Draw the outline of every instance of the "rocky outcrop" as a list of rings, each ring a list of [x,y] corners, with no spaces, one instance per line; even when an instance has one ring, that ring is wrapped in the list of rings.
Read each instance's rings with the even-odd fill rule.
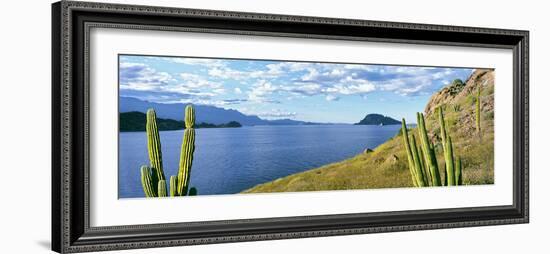
[[[492,128],[494,113],[494,70],[486,69],[478,69],[473,72],[463,85],[457,86],[455,82],[445,87],[431,97],[424,110],[428,122],[435,123],[436,119],[435,114],[437,107],[442,106],[445,110],[446,118],[452,121],[452,125],[454,130],[466,136],[473,136],[476,132],[476,119],[475,106],[477,98],[478,87],[480,90],[480,114],[482,118],[482,125],[487,125]],[[434,128],[434,132],[430,132],[430,139],[437,144],[439,134],[437,128]]]
[[[450,84],[442,89],[431,97],[425,108],[424,112],[428,116],[434,113],[437,106],[444,105],[451,106],[458,102],[475,93],[478,86],[481,86],[481,90],[494,89],[494,71],[486,69],[479,69],[474,71],[466,81],[458,93],[457,93],[455,84]],[[482,111],[493,111],[494,105],[494,99],[482,100]],[[493,92],[489,92],[487,96],[493,96]]]

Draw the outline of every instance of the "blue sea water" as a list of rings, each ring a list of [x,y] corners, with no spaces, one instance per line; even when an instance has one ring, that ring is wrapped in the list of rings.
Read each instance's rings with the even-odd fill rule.
[[[359,125],[302,125],[298,126],[259,126],[235,128],[196,129],[195,152],[191,175],[191,185],[197,188],[200,195],[225,194],[237,193],[253,186],[285,176],[349,158],[361,153],[367,148],[374,148],[397,134],[400,125],[379,126]],[[149,164],[145,132],[122,132],[119,136],[119,170],[118,174],[119,198],[144,197],[140,181],[140,166]],[[177,174],[183,131],[160,131],[165,177]]]

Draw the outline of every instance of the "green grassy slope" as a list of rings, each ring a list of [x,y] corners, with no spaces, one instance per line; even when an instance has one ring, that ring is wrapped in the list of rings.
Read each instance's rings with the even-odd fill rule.
[[[465,185],[493,183],[494,161],[494,136],[493,132],[494,100],[494,72],[489,70],[476,70],[464,84],[458,83],[451,84],[432,96],[425,109],[426,117],[426,123],[430,138],[434,142],[441,176],[444,175],[444,159],[439,134],[439,125],[436,118],[435,109],[438,105],[443,105],[448,129],[454,144],[455,157],[461,157],[463,164],[463,177]],[[407,187],[413,187],[401,136],[397,133],[394,137],[376,148],[373,152],[360,154],[346,160],[277,179],[273,181],[258,185],[242,192],[249,193],[284,192],[359,189]],[[481,134],[476,132],[475,123],[475,97],[478,86],[481,86]],[[416,135],[417,129],[413,128],[410,132]]]

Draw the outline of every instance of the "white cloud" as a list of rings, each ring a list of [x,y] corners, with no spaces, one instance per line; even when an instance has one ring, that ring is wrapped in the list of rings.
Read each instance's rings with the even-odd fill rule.
[[[224,67],[217,67],[208,70],[208,74],[211,76],[224,79],[230,79],[239,80],[245,78],[244,74],[243,72]]]
[[[268,70],[245,71],[237,70],[227,67],[217,67],[209,69],[208,72],[209,75],[214,77],[224,79],[241,80],[245,80],[261,78],[263,79],[270,78],[275,78],[282,74],[282,72],[274,66],[267,66]]]
[[[328,101],[338,101],[339,99],[340,98],[334,95],[328,94],[330,95],[328,95],[324,98]]]
[[[234,92],[237,94],[242,94],[242,90],[241,89],[237,87],[238,88],[234,88]]]
[[[189,104],[206,105],[219,107],[223,107],[236,104],[240,103],[232,100],[213,100],[207,99],[193,98],[191,99],[181,99],[165,101],[165,103],[180,103]]]
[[[264,80],[259,80],[254,86],[251,91],[248,92],[248,98],[250,101],[257,102],[274,102],[266,98],[268,96],[279,90],[281,88],[278,86],[272,85],[271,83]]]
[[[256,113],[256,115],[260,116],[260,117],[268,119],[277,119],[292,118],[296,117],[297,113],[295,112],[281,111],[283,110],[277,109],[273,109],[272,111]]]
[[[188,88],[193,88],[195,89],[200,88],[219,89],[223,86],[221,83],[208,80],[201,76],[195,74],[187,73],[182,73],[181,72],[180,77],[183,81],[182,85]]]
[[[292,93],[296,95],[307,95],[311,96],[313,95],[317,95],[323,92],[323,88],[320,84],[312,83],[298,82],[296,82],[291,85],[281,86],[282,90]]]
[[[345,95],[363,94],[371,92],[375,90],[375,86],[372,84],[367,83],[364,83],[360,84],[346,85],[338,84],[332,87],[330,87],[326,89],[327,93],[331,93]]]
[[[320,75],[319,71],[317,69],[313,68],[310,68],[306,71],[308,71],[308,73],[304,75],[303,75],[301,79],[304,81],[312,81],[317,79]]]
[[[136,63],[122,62],[119,67],[120,81],[120,87],[123,89],[130,89],[142,91],[155,90],[175,80],[171,75],[165,72],[159,72],[145,64],[140,63]]]
[[[222,60],[217,59],[199,58],[185,58],[169,57],[165,57],[167,58],[163,58],[163,59],[176,63],[178,63],[190,65],[197,65],[209,67],[221,67],[226,65],[224,61]]]
[[[181,99],[192,99],[192,98],[204,100],[209,99],[225,92],[222,84],[217,82],[210,81],[199,75],[188,73],[183,73],[179,74],[180,80],[176,79],[166,72],[159,72],[147,65],[142,63],[134,63],[122,62],[120,65],[120,88],[125,94],[129,94],[141,98],[146,98],[150,100],[166,102]],[[150,98],[154,95],[157,98]],[[144,93],[150,93],[149,95]]]
[[[322,86],[317,93],[311,92],[306,94],[317,94],[321,93],[335,95],[352,95],[357,94],[362,96],[377,90],[394,92],[404,96],[424,94],[429,94],[440,88],[442,84],[446,85],[445,80],[452,80],[457,78],[460,69],[427,67],[397,66],[367,65],[350,64],[342,65],[330,64],[310,66],[305,74],[301,76],[301,81],[319,84]],[[300,87],[300,84],[294,83],[293,85]]]

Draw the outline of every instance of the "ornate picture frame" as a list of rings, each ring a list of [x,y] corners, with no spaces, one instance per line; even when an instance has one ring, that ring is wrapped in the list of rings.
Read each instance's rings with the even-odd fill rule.
[[[529,32],[514,30],[343,19],[232,12],[147,6],[63,1],[52,4],[52,250],[64,253],[160,247],[246,241],[252,241],[416,230],[526,223],[529,219]],[[303,216],[289,216],[269,218],[252,218],[152,224],[101,226],[97,227],[90,224],[91,209],[94,205],[90,191],[90,96],[89,92],[90,66],[89,60],[90,48],[89,31],[94,28],[106,28],[182,32],[198,32],[263,36],[287,38],[301,38],[392,43],[433,46],[454,46],[480,48],[493,48],[511,50],[513,55],[513,135],[513,188],[512,205],[411,210]]]

